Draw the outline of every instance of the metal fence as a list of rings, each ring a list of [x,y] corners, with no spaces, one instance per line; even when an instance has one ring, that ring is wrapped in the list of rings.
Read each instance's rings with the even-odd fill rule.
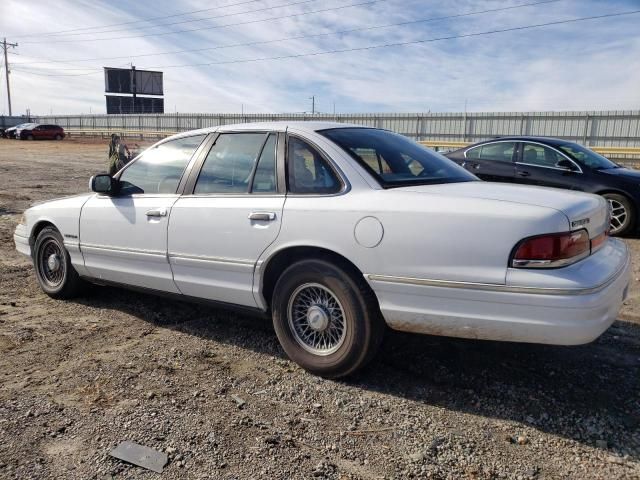
[[[31,121],[30,117],[24,116],[0,116],[0,128],[8,128],[24,123]]]
[[[528,135],[551,136],[578,142],[588,146],[640,148],[640,110],[630,111],[534,112],[388,114],[316,114],[158,114],[136,115],[75,115],[34,117],[36,122],[58,124],[69,130],[113,132],[132,131],[139,133],[170,133],[200,128],[239,123],[267,121],[315,120],[334,121],[389,129],[420,141],[445,142],[474,142],[498,136],[513,135]]]

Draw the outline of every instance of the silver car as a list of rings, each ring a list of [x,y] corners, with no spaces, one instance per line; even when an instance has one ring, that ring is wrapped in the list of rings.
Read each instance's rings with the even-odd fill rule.
[[[631,270],[626,244],[608,236],[609,215],[606,201],[599,196],[562,190],[483,182],[448,159],[400,135],[385,130],[330,123],[294,122],[234,125],[182,133],[158,142],[112,177],[102,173],[91,178],[92,193],[46,202],[28,209],[14,236],[17,249],[32,257],[42,290],[56,299],[77,295],[85,281],[134,287],[183,299],[194,298],[236,306],[272,317],[279,340],[287,354],[307,370],[329,377],[344,376],[363,366],[376,352],[386,327],[411,332],[471,338],[567,345],[591,342],[612,324],[626,295]]]

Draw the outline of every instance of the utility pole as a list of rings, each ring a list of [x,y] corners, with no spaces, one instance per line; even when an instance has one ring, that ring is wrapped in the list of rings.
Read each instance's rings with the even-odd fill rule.
[[[136,67],[132,65],[131,70],[132,68],[132,91],[133,95],[132,102],[132,112],[129,113],[136,113],[136,102],[137,88]]]
[[[7,43],[6,37],[4,38],[2,44],[4,55],[5,70],[7,91],[8,106],[9,112],[9,116],[12,116],[12,111],[10,91],[9,76],[9,71],[7,51],[9,47],[15,48],[19,45],[16,43]]]

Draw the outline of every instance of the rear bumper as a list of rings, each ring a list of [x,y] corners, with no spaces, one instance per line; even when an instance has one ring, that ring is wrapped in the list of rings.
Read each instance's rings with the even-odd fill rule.
[[[16,250],[21,253],[25,255],[31,256],[31,248],[29,240],[27,228],[25,225],[19,224],[16,228],[14,235],[14,242],[16,246]]]
[[[383,316],[390,327],[397,330],[428,334],[467,338],[561,345],[576,345],[591,342],[601,335],[614,321],[627,294],[631,273],[631,264],[626,245],[622,241],[611,239],[608,247],[582,261],[577,268],[567,267],[546,273],[561,280],[561,286],[540,286],[540,272],[532,272],[530,285],[523,283],[527,273],[518,271],[519,285],[492,285],[434,281],[369,275],[368,280],[378,298]],[[601,274],[605,264],[610,273],[606,278],[591,284],[585,284],[585,271],[596,268]],[[572,283],[570,276],[574,271],[576,277]]]

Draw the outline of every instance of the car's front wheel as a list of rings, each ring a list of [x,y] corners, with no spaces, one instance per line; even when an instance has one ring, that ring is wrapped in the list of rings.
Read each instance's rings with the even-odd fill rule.
[[[34,265],[38,281],[43,291],[52,298],[61,299],[71,298],[81,293],[84,283],[72,265],[61,235],[55,227],[45,227],[38,233],[34,246]]]
[[[631,201],[623,195],[611,193],[608,193],[603,195],[608,201],[610,209],[610,233],[613,235],[623,235],[629,233],[633,228],[635,221],[635,209]]]
[[[58,140],[62,140],[62,136],[60,134],[56,134],[55,136],[55,140],[60,141]]]
[[[275,287],[272,305],[272,312],[275,331],[282,346],[289,357],[308,371],[322,376],[335,378],[347,375],[362,367],[373,357],[381,342],[384,330],[384,323],[381,317],[376,299],[364,281],[340,266],[328,261],[317,259],[298,261],[283,272]]]

